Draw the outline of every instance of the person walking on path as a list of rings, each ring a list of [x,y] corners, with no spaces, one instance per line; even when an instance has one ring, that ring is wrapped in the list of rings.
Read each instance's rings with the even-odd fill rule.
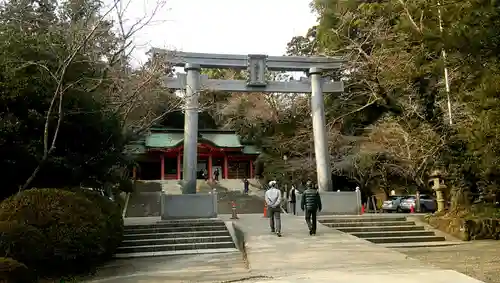
[[[289,192],[289,196],[288,199],[289,203],[290,211],[293,215],[296,215],[296,190],[294,185],[293,184]]]
[[[249,192],[249,180],[246,178],[245,177],[243,181],[244,189],[244,193],[246,196]]]
[[[276,234],[279,237],[281,237],[281,209],[280,205],[282,200],[281,192],[276,186],[276,181],[269,181],[269,188],[265,194],[265,200],[267,205],[268,213],[270,224],[271,232]]]
[[[301,202],[301,208],[305,213],[305,219],[308,226],[310,235],[316,235],[317,221],[317,212],[322,210],[321,198],[318,191],[314,188],[312,182],[308,181],[306,184],[307,189],[303,192]]]
[[[214,181],[218,182],[219,180],[219,170],[220,169],[216,168],[213,173],[214,177]]]

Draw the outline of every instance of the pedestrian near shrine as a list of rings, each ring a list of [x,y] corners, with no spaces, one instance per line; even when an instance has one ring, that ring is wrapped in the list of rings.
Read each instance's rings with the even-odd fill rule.
[[[292,186],[289,192],[288,200],[289,204],[290,212],[294,215],[296,215],[296,192],[295,185],[292,184]]]
[[[265,194],[265,199],[268,209],[268,213],[270,224],[270,228],[272,233],[276,233],[277,237],[281,237],[281,206],[282,198],[281,191],[277,187],[277,181],[269,181],[269,188]]]
[[[249,192],[249,186],[250,184],[248,179],[246,178],[245,177],[243,181],[244,189],[244,193],[246,196]]]
[[[219,181],[219,173],[220,175],[219,170],[217,167],[214,171],[213,176],[214,174],[214,179],[215,181]]]
[[[317,189],[313,185],[311,181],[307,181],[306,186],[307,188],[302,195],[301,204],[301,208],[305,213],[305,218],[307,225],[309,229],[309,235],[316,235],[317,223],[317,211],[321,211],[322,207],[321,198],[319,193]]]

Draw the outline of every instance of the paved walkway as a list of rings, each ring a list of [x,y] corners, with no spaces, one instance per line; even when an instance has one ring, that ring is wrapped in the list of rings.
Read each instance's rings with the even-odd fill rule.
[[[444,270],[423,263],[398,252],[378,246],[355,237],[321,225],[318,228],[318,235],[314,237],[309,236],[304,222],[302,218],[289,215],[282,215],[283,231],[283,237],[279,238],[269,232],[268,221],[259,214],[242,214],[236,224],[245,232],[246,249],[249,266],[252,274],[270,277],[267,279],[262,279],[244,282],[313,282],[318,283],[325,282],[361,282],[401,282],[410,283],[415,282],[442,283],[446,282],[463,283],[475,283],[482,282],[452,270]],[[228,220],[229,216],[223,215],[224,220]]]
[[[242,259],[242,255],[238,252],[233,253],[205,254],[142,258],[126,259],[120,259],[114,260],[99,268],[97,272],[92,278],[88,278],[85,282],[90,283],[169,283],[190,282],[209,283],[230,281],[231,282],[236,282],[252,276]]]
[[[440,269],[407,256],[393,250],[387,249],[319,224],[317,236],[309,236],[303,218],[283,214],[283,237],[279,238],[269,232],[267,217],[262,219],[262,214],[241,214],[239,220],[235,220],[236,225],[245,232],[247,259],[244,263],[241,253],[207,254],[115,260],[100,268],[95,276],[87,281],[97,283],[122,283],[209,282],[246,282],[277,283],[296,282],[329,283],[386,282],[393,281],[409,283],[417,282],[438,283],[477,283],[481,282],[454,271]],[[127,224],[151,222],[158,221],[157,216],[147,218],[128,218]],[[229,221],[230,215],[221,215],[222,220]]]

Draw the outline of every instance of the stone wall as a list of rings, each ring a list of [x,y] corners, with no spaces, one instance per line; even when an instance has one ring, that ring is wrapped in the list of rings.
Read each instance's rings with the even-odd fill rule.
[[[217,217],[218,204],[217,203],[217,193],[181,194],[177,194],[173,195],[162,192],[161,197],[161,219],[204,218],[213,218]]]
[[[342,214],[351,214],[356,215],[360,213],[361,207],[361,196],[359,191],[355,191],[349,192],[342,191],[340,192],[321,192],[320,194],[322,202],[322,210],[321,214],[325,215]],[[304,214],[300,207],[302,196],[302,194],[297,194],[296,201],[296,210],[299,216]]]

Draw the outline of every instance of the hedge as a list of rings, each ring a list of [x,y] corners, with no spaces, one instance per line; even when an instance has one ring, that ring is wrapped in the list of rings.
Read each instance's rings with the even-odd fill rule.
[[[464,240],[476,240],[489,239],[500,240],[500,219],[486,218],[480,219],[469,219],[464,221],[463,230],[464,236]]]
[[[15,260],[11,258],[0,257],[0,282],[4,283],[27,283],[34,282],[34,278],[35,278],[26,265]]]
[[[36,269],[43,267],[44,259],[48,254],[48,249],[47,240],[40,230],[32,226],[16,222],[1,221],[0,224],[0,251],[4,256],[8,256],[26,264],[30,268]]]
[[[84,196],[70,191],[55,189],[32,189],[21,192],[7,199],[0,204],[0,221],[15,221],[33,226],[41,231],[46,237],[49,256],[47,257],[46,266],[55,270],[70,270],[77,267],[82,268],[92,266],[92,261],[102,256],[106,252],[107,238],[106,219],[100,209]]]
[[[95,205],[100,209],[103,214],[105,218],[105,227],[107,238],[105,238],[105,256],[108,257],[114,254],[114,253],[120,244],[123,238],[124,226],[121,208],[114,202],[96,192],[89,190],[81,190],[80,192]]]
[[[500,219],[498,216],[498,209],[485,206],[474,206],[470,208],[458,211],[451,211],[444,213],[437,213],[427,216],[426,219],[429,224],[435,228],[443,231],[459,239],[466,241],[472,240],[491,239],[500,240]]]

